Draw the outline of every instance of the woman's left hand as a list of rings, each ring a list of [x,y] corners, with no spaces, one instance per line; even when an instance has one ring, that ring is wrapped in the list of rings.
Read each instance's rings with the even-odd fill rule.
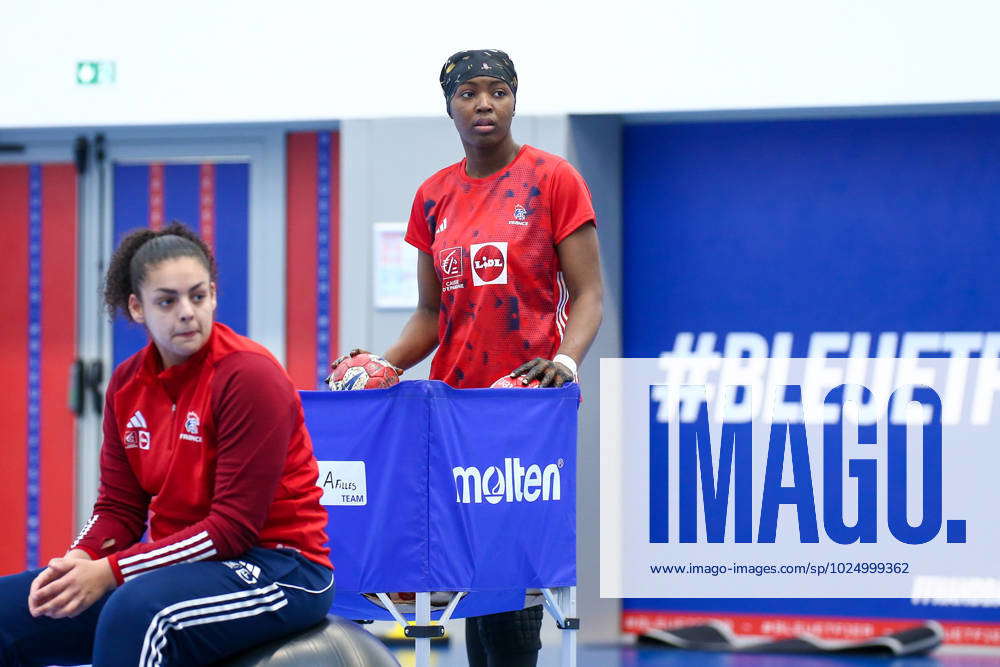
[[[79,558],[64,558],[53,558],[46,569],[36,580],[41,586],[33,585],[29,598],[29,611],[34,617],[45,616],[56,619],[74,617],[85,611],[115,586],[115,579],[106,558],[95,561]]]
[[[510,374],[511,378],[521,377],[521,382],[526,385],[536,378],[540,380],[539,387],[560,387],[567,382],[572,382],[576,379],[572,371],[562,364],[545,358],[536,358],[521,365]]]

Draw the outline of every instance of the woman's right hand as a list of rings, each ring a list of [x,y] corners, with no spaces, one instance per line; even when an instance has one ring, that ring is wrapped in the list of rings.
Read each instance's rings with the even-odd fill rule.
[[[90,607],[108,591],[116,587],[116,581],[106,557],[96,561],[80,558],[55,558],[49,561],[48,567],[32,581],[28,602],[29,611],[33,617],[47,616],[54,619],[75,617]]]

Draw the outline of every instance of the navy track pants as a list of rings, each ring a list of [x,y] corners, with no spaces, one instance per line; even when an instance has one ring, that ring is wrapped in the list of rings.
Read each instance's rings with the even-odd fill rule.
[[[145,574],[117,588],[74,619],[33,618],[27,611],[27,598],[31,582],[41,569],[0,578],[0,667],[94,663],[94,667],[186,665],[208,664],[270,640],[308,628],[322,621],[331,606],[334,591],[332,571],[290,550],[253,548],[236,560],[187,563],[165,567]]]

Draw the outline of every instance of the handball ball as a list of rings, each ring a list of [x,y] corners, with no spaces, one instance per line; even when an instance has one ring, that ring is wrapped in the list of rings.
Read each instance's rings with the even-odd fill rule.
[[[331,389],[336,391],[386,388],[399,383],[398,373],[388,361],[377,355],[366,353],[361,353],[352,357],[348,357],[335,366],[326,381]]]
[[[508,375],[505,375],[495,381],[490,388],[537,388],[540,384],[540,379],[534,379],[527,384],[523,384],[520,377],[512,378]]]

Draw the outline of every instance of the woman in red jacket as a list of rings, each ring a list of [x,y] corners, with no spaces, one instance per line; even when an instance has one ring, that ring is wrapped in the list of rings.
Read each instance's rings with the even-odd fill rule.
[[[117,367],[106,390],[100,490],[93,514],[67,553],[41,570],[0,578],[0,664],[189,665],[210,663],[257,644],[311,626],[324,618],[333,597],[333,574],[325,542],[326,513],[319,503],[318,472],[299,397],[285,371],[266,349],[214,320],[216,301],[216,263],[207,245],[187,228],[176,223],[159,231],[137,230],[120,242],[106,275],[105,300],[110,315],[118,313],[146,328],[151,343]],[[140,542],[148,523],[149,540]]]

